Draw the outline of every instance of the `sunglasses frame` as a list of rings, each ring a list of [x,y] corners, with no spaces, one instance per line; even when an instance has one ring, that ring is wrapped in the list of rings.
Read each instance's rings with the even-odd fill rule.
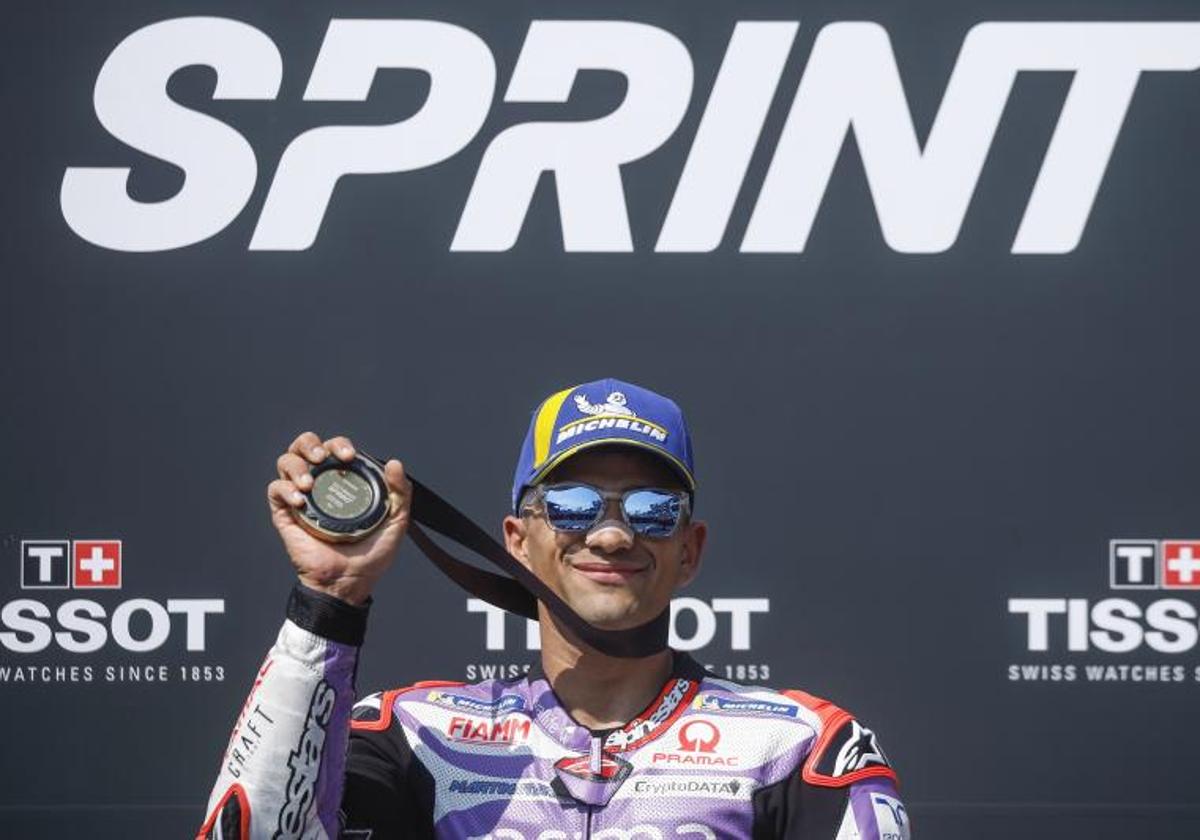
[[[529,512],[541,515],[551,529],[558,533],[579,534],[586,534],[602,520],[607,510],[607,502],[620,499],[619,507],[622,520],[636,536],[648,539],[668,539],[678,531],[681,525],[690,514],[690,493],[685,490],[675,490],[653,486],[634,487],[623,491],[607,490],[582,482],[560,482],[552,484],[537,484],[532,487],[533,494],[521,508],[522,514]],[[576,488],[584,488],[594,492],[601,497],[604,502],[594,520],[582,529],[569,529],[557,527],[551,520],[547,513],[545,503],[545,494],[548,490]],[[625,506],[626,499],[633,493],[652,491],[676,498],[679,504],[679,514],[671,530],[662,535],[652,535],[641,532],[630,521]]]

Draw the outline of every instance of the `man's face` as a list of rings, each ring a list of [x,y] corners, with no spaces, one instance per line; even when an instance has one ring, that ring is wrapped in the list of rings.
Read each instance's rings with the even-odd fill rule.
[[[507,548],[590,624],[606,629],[625,629],[653,619],[667,607],[674,591],[695,577],[706,534],[705,524],[696,521],[682,523],[668,539],[653,539],[637,535],[624,523],[618,499],[611,499],[602,520],[586,533],[564,533],[553,530],[540,512],[506,517],[504,525]],[[550,474],[544,483],[580,482],[605,490],[619,492],[640,487],[677,488],[680,483],[668,466],[656,456],[627,447],[601,447],[572,456]]]

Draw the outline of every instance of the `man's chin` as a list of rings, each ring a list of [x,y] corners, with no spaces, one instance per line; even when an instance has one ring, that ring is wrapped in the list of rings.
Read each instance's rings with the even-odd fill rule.
[[[605,630],[623,630],[638,626],[652,619],[656,616],[644,616],[639,604],[623,599],[594,597],[578,600],[570,606],[586,621],[593,626]]]

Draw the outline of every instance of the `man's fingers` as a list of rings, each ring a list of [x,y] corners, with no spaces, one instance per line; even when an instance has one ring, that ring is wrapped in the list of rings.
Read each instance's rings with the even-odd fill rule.
[[[406,476],[402,463],[394,458],[385,463],[384,470],[385,480],[388,486],[393,516],[402,517],[407,522],[407,515],[411,505],[412,491],[412,484]]]
[[[273,509],[296,509],[304,506],[304,496],[293,482],[285,479],[276,479],[268,484],[267,491],[267,497]]]
[[[310,431],[306,431],[297,436],[297,437],[288,448],[289,453],[302,457],[310,463],[316,464],[325,460],[329,454],[318,435]]]
[[[399,460],[391,459],[385,465],[384,471],[386,480],[390,489],[406,497],[410,496],[412,491],[411,484],[407,478],[405,472],[403,465]]]
[[[341,460],[345,462],[352,460],[355,455],[355,450],[351,441],[347,438],[343,436],[337,436],[325,441],[324,447]]]
[[[309,471],[310,463],[299,455],[289,452],[280,456],[277,460],[277,467],[279,478],[294,482],[302,491],[311,489],[313,480]]]

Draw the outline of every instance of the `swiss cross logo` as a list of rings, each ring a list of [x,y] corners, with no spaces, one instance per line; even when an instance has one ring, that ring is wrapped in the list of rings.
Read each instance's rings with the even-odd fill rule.
[[[73,544],[73,582],[75,588],[98,588],[117,589],[121,587],[122,579],[122,544],[120,540],[76,540]]]
[[[70,540],[24,540],[21,544],[21,589],[66,589],[70,587],[71,574]]]
[[[1162,545],[1162,561],[1161,576],[1163,588],[1200,589],[1200,540],[1163,540]]]

